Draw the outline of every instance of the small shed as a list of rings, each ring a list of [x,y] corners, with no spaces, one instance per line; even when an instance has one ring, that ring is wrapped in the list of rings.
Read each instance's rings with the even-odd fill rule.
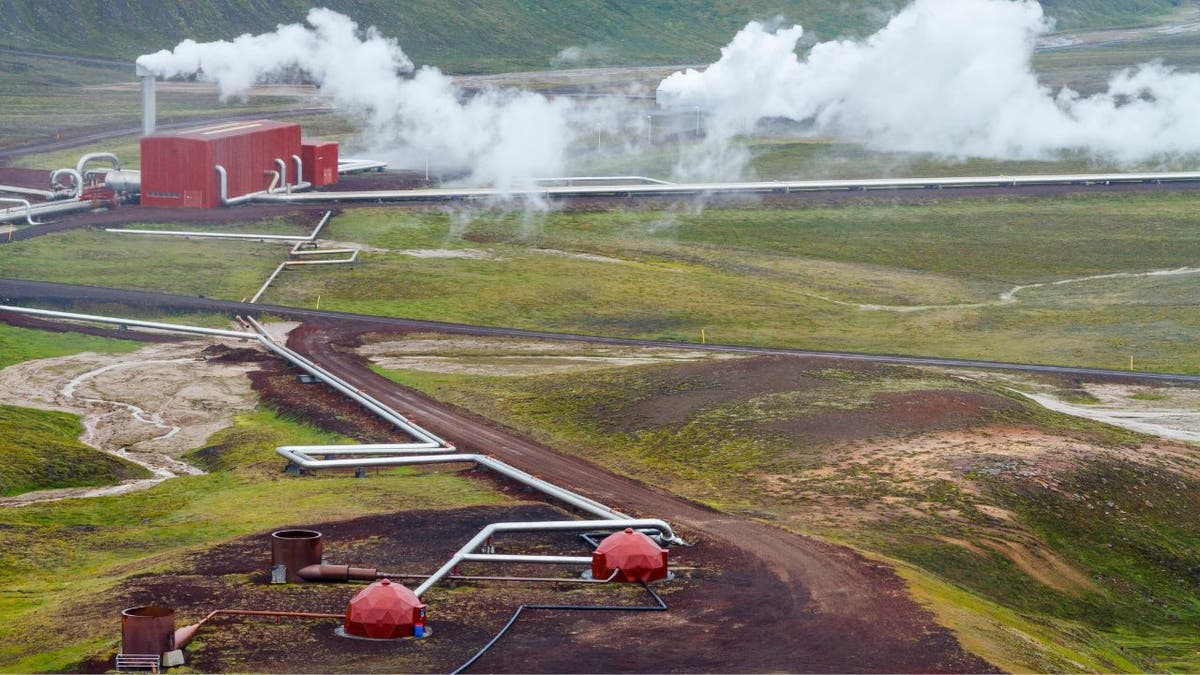
[[[319,187],[334,184],[338,181],[338,171],[339,151],[337,142],[303,139],[301,146],[301,155],[303,167],[303,180],[309,183],[314,187]]]

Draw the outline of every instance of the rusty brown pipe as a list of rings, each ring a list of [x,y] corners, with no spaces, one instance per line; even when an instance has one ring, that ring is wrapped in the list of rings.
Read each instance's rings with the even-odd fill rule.
[[[377,570],[373,568],[361,568],[344,565],[316,564],[303,567],[297,573],[304,581],[329,581],[334,582],[357,581],[375,581],[378,577]]]
[[[219,609],[211,612],[199,622],[177,629],[175,633],[175,649],[183,649],[194,637],[199,628],[215,616],[220,615],[253,616],[264,616],[311,619],[325,619],[329,618],[344,619],[344,614],[302,612],[287,611],[223,609]]]

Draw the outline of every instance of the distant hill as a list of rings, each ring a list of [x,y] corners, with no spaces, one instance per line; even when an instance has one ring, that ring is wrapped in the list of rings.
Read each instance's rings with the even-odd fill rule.
[[[612,65],[706,63],[715,59],[721,46],[748,20],[777,17],[804,25],[810,37],[820,39],[865,34],[879,27],[904,0],[543,0],[331,0],[320,4],[301,0],[191,2],[187,0],[58,0],[51,2],[0,0],[0,45],[126,59],[174,45],[186,37],[204,41],[272,30],[277,24],[301,22],[310,6],[319,4],[350,15],[363,26],[377,25],[384,34],[396,37],[415,63],[436,65],[453,72],[492,72],[548,68],[560,50],[576,46],[577,65]],[[1043,0],[1049,14],[1058,18],[1060,30],[1144,24],[1168,15],[1182,0]]]

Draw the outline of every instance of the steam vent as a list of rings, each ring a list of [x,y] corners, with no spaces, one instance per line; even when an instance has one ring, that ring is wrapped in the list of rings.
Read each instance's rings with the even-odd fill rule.
[[[425,633],[425,606],[411,590],[401,584],[395,584],[386,578],[368,586],[353,597],[348,604],[344,625],[345,633],[353,636],[377,639],[390,639],[413,636],[423,637]]]
[[[605,538],[594,551],[592,559],[592,579],[608,579],[615,570],[619,570],[613,580],[624,582],[648,582],[668,577],[668,552],[657,544],[647,535],[628,528],[621,532],[615,533]]]

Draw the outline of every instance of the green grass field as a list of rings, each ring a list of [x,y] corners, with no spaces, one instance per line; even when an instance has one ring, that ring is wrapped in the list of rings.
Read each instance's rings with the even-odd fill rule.
[[[131,463],[95,450],[76,440],[83,430],[76,416],[64,413],[34,410],[12,406],[0,406],[0,495],[7,496],[41,489],[109,485],[126,479],[150,477],[149,471]]]
[[[115,586],[132,575],[148,573],[187,554],[249,533],[275,528],[289,522],[334,520],[407,508],[438,508],[503,502],[503,498],[477,484],[449,474],[424,474],[417,480],[410,471],[391,471],[366,481],[334,476],[300,479],[283,475],[273,447],[285,444],[337,443],[346,440],[265,411],[240,416],[235,426],[217,434],[192,458],[213,472],[206,475],[177,478],[148,490],[117,497],[67,501],[0,511],[0,631],[0,669],[9,672],[55,671],[111,648],[120,635],[111,613],[79,614],[79,597],[117,602],[110,594]],[[50,644],[45,635],[57,636]]]
[[[74,333],[53,333],[16,327],[0,323],[0,368],[29,360],[67,355],[87,351],[107,353],[124,353],[136,350],[139,346],[137,342],[98,337]]]
[[[1146,276],[1150,271],[1189,268],[1200,254],[1191,195],[1123,195],[1034,199],[950,200],[921,205],[861,204],[796,208],[690,209],[554,213],[533,218],[482,211],[472,218],[400,209],[358,209],[334,218],[322,236],[386,250],[363,252],[358,264],[286,271],[264,297],[265,302],[322,308],[416,318],[606,335],[699,341],[702,332],[713,342],[885,353],[905,353],[1125,369],[1132,356],[1139,369],[1200,373],[1192,341],[1200,321],[1192,310],[1200,276],[1185,269],[1178,274]],[[250,296],[286,253],[284,246],[129,237],[82,230],[8,245],[1,251],[7,274],[27,278],[157,290],[234,299]],[[423,258],[401,254],[405,249],[448,249],[478,256]],[[306,229],[274,222],[246,228]]]

